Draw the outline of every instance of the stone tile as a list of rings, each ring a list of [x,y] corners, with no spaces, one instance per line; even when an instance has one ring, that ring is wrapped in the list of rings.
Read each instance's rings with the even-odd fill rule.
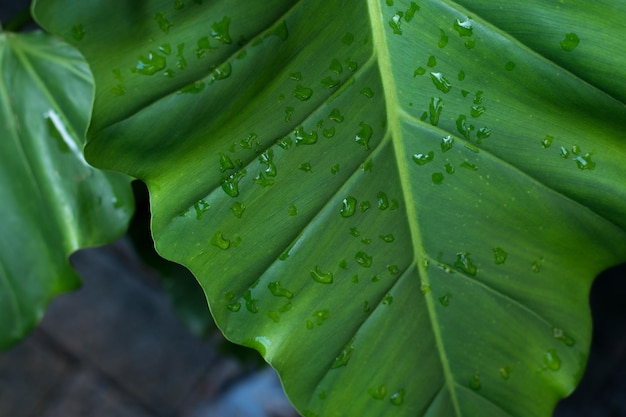
[[[7,352],[0,354],[0,416],[23,417],[40,416],[42,411],[48,406],[48,402],[57,394],[58,388],[64,384],[73,371],[72,360],[50,348],[44,335],[37,328],[31,335]]]
[[[53,301],[42,323],[42,327],[70,352],[91,364],[109,378],[137,398],[146,406],[162,416],[173,415],[181,402],[216,357],[215,349],[209,341],[198,341],[176,318],[165,295],[144,283],[146,271],[135,258],[127,255],[128,247],[122,242],[112,246],[82,251],[72,256],[72,262],[84,281],[83,288],[73,293],[62,295]]]
[[[130,396],[119,389],[92,370],[83,369],[67,382],[67,387],[54,403],[50,404],[46,411],[40,414],[41,417],[152,417],[155,415],[145,409]]]

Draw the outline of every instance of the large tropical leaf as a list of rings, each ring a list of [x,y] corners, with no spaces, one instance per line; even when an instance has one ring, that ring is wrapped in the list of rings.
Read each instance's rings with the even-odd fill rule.
[[[29,34],[0,33],[0,229],[2,233],[0,240],[0,350],[7,348],[18,340],[39,321],[50,299],[60,293],[77,287],[80,281],[68,262],[69,254],[80,248],[109,242],[123,233],[132,211],[132,196],[127,177],[116,173],[104,173],[89,166],[83,158],[82,147],[93,98],[93,79],[85,62],[74,48],[44,33],[38,32]]]
[[[139,4],[110,0],[76,4],[68,0],[40,0],[36,10],[41,24],[79,46],[95,73],[97,92],[87,157],[97,165],[120,170],[146,180],[152,196],[153,234],[161,254],[189,266],[204,287],[217,323],[231,340],[257,348],[280,373],[288,395],[305,416],[549,416],[557,400],[572,391],[584,369],[590,336],[588,291],[593,278],[606,267],[626,260],[625,169],[623,83],[613,81],[615,69],[623,66],[624,39],[614,30],[626,19],[626,6],[616,2],[603,5],[612,9],[595,16],[596,2],[527,2],[508,13],[509,1],[444,1],[144,1]],[[519,27],[517,16],[534,24]]]

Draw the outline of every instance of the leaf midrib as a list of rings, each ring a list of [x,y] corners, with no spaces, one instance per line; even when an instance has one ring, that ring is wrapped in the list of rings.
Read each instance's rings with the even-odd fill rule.
[[[367,2],[372,28],[373,46],[374,54],[379,57],[378,61],[380,74],[384,93],[388,124],[391,135],[391,139],[398,167],[401,186],[405,200],[408,223],[413,244],[414,260],[420,278],[426,285],[430,285],[427,273],[422,263],[417,261],[420,257],[417,249],[423,247],[422,233],[417,222],[411,220],[417,218],[417,212],[409,181],[409,171],[405,157],[407,153],[403,144],[400,124],[401,116],[397,103],[399,102],[396,92],[396,85],[390,61],[384,58],[391,56],[387,43],[386,32],[383,26],[382,12],[378,0],[369,0]],[[454,389],[455,382],[450,367],[449,361],[443,346],[442,336],[439,327],[436,322],[436,313],[433,298],[427,295],[425,300],[443,371],[446,384],[449,388],[450,395],[456,415],[461,416],[460,405]]]

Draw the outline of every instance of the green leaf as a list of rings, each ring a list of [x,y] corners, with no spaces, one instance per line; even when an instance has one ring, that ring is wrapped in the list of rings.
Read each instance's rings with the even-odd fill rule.
[[[0,172],[0,228],[2,235],[0,242],[0,349],[6,349],[25,335],[41,318],[48,303],[55,295],[76,288],[79,284],[78,277],[69,264],[68,257],[75,250],[112,241],[123,233],[132,211],[133,204],[127,177],[116,173],[104,173],[89,166],[85,161],[81,150],[93,99],[93,80],[85,62],[75,49],[41,32],[21,35],[5,32],[0,34]]]
[[[146,181],[152,196],[153,232],[159,253],[189,267],[206,291],[216,322],[230,340],[257,348],[280,373],[288,396],[305,416],[548,416],[558,400],[572,391],[584,370],[590,335],[588,291],[597,273],[626,259],[624,107],[618,84],[602,75],[616,62],[623,67],[624,57],[616,53],[593,74],[576,62],[614,50],[624,50],[624,40],[617,32],[604,36],[604,15],[594,18],[595,5],[578,1],[575,8],[548,8],[532,1],[524,12],[556,26],[566,45],[532,49],[530,39],[546,39],[542,25],[530,26],[530,33],[506,32],[512,13],[497,14],[510,2],[464,2],[494,20],[448,1],[323,2],[145,1],[140,8],[112,1],[70,6],[69,0],[38,1],[36,13],[43,26],[71,41],[74,28],[84,27],[84,36],[75,41],[95,73],[97,97],[87,156],[98,165],[127,172]],[[626,19],[625,7],[616,5],[610,16],[617,23]]]

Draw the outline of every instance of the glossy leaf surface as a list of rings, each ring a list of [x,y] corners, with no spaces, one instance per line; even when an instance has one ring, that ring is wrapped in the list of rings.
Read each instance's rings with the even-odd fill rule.
[[[510,2],[465,2],[465,7],[446,1],[278,1],[260,2],[144,1],[140,7],[121,1],[95,1],[82,7],[66,0],[44,0],[36,8],[41,24],[80,47],[94,71],[98,93],[86,156],[97,165],[123,171],[147,181],[152,196],[154,240],[163,256],[188,265],[203,285],[218,325],[231,340],[257,348],[280,373],[289,397],[305,416],[548,416],[558,399],[570,393],[583,372],[590,336],[587,296],[592,279],[602,270],[626,259],[624,133],[625,108],[618,90],[609,90],[603,73],[623,58],[573,73],[564,69],[585,53],[624,46],[618,35],[607,41],[598,31],[585,30],[576,44],[570,20],[588,28],[605,24],[581,1],[572,10],[548,9],[530,1],[526,12],[557,23],[566,43],[534,50],[508,33],[510,18],[485,20],[472,7],[507,8]],[[611,14],[617,23],[626,16],[623,6]],[[537,26],[533,37],[543,37],[543,27]]]
[[[93,97],[93,80],[85,62],[75,49],[49,35],[40,32],[28,34],[0,33],[0,202],[0,312],[0,349],[6,349],[25,335],[41,318],[50,299],[59,293],[76,288],[80,281],[67,260],[73,251],[84,247],[107,243],[120,236],[124,231],[133,207],[128,178],[118,173],[104,173],[89,166],[84,160],[82,149]]]

